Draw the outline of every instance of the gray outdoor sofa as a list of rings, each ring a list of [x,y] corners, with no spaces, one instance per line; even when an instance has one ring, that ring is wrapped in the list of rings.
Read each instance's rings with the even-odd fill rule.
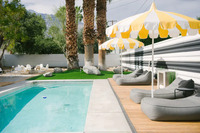
[[[170,85],[163,89],[156,89],[154,92],[154,97],[156,98],[173,99],[175,98],[174,91],[175,89],[180,87],[185,88],[194,88],[194,82],[193,80],[189,80],[187,81],[180,78],[176,78]],[[151,97],[151,90],[136,89],[132,89],[130,93],[130,97],[134,102],[139,104],[144,97]],[[194,93],[192,92],[187,92],[181,91],[177,91],[176,94],[176,98],[181,98],[192,95]]]
[[[168,99],[152,98],[143,98],[141,102],[141,108],[142,110],[149,119],[159,121],[195,121],[200,120],[200,93],[197,93],[197,94],[190,96],[186,98],[177,99],[173,100]]]
[[[144,71],[143,74],[139,75],[141,76],[135,77],[127,77],[129,76],[125,77],[120,77],[116,79],[116,83],[119,85],[147,85],[151,84],[151,72],[149,71]]]
[[[128,74],[122,76],[124,77],[130,77],[134,78],[137,77],[143,73],[143,69],[138,69],[134,70],[132,73]],[[116,81],[118,77],[119,79],[121,76],[121,74],[114,74],[113,76],[113,80],[115,80]]]

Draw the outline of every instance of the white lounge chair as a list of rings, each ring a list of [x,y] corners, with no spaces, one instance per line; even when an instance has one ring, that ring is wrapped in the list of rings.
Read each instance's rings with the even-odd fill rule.
[[[15,67],[13,72],[16,73],[21,73],[25,72],[25,67],[22,65],[17,65],[19,66]]]
[[[40,72],[38,73],[42,73],[48,70],[49,69],[49,65],[47,64],[45,68],[43,65],[44,64],[39,64],[41,65],[36,65],[36,68],[35,66],[34,70]]]
[[[40,70],[40,65],[36,65],[34,69],[36,71]]]
[[[26,70],[30,71],[32,67],[30,66],[32,65],[28,64],[26,66]]]
[[[46,65],[46,70],[50,69],[49,68],[49,64]]]
[[[21,66],[21,70],[22,68],[21,73],[25,73],[26,71],[26,67],[22,65]]]
[[[43,64],[40,64],[40,69],[44,68]]]
[[[21,72],[22,70],[22,69],[21,65],[18,65],[18,66],[14,68],[14,72]]]
[[[41,66],[40,70],[45,71],[47,71],[49,69],[49,65],[47,64],[45,68],[42,64],[42,68]]]

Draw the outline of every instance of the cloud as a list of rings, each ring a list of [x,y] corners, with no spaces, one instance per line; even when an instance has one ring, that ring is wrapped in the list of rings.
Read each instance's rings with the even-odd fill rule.
[[[63,0],[21,0],[22,4],[24,4],[27,9],[29,10],[33,10],[39,13],[41,13],[54,14],[56,9],[61,6],[65,5],[65,1]]]
[[[110,20],[121,20],[131,16],[145,11],[149,9],[151,4],[151,0],[122,0],[111,0],[113,1],[109,4],[108,2],[107,15],[107,19]],[[200,16],[200,7],[199,9],[200,1],[198,0],[165,0],[167,1],[160,0],[156,0],[156,5],[159,10],[165,11],[169,11],[178,13],[189,16],[190,17],[197,18],[195,17]],[[65,0],[21,0],[27,9],[30,9],[40,13],[54,14],[56,9],[61,6],[65,5]],[[82,6],[82,0],[77,0],[75,1],[77,6]]]
[[[142,12],[149,10],[150,6],[152,1],[146,0],[137,1],[133,0],[126,0],[122,2],[123,1],[116,0],[114,0],[110,3],[112,4],[108,4],[107,15],[107,19],[110,20],[117,20],[119,21],[126,18]],[[198,0],[165,0],[167,1],[160,0],[156,0],[155,3],[158,10],[174,12],[185,15],[190,17],[195,18],[198,16],[200,16],[200,7],[199,9],[200,1]],[[143,5],[144,1],[146,3]],[[139,7],[143,6],[142,7],[142,8]],[[123,6],[124,5],[126,6]]]
[[[21,0],[22,4],[24,4],[27,9],[29,10],[33,10],[39,13],[54,14],[57,8],[61,7],[59,6],[64,6],[65,4],[65,0]],[[82,0],[77,0],[75,1],[77,6],[81,6],[82,4]]]

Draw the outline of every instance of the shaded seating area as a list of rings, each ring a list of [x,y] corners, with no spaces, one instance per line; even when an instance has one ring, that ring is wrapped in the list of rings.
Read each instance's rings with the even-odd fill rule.
[[[200,93],[198,93],[194,95],[186,98],[177,99],[173,100],[157,98],[146,98],[142,99],[141,106],[141,108],[144,113],[149,119],[159,121],[195,121],[200,120]]]
[[[128,76],[120,77],[116,79],[116,83],[119,85],[150,85],[151,83],[151,72],[149,71],[144,71],[142,74],[137,77],[132,77]]]
[[[141,109],[141,104],[137,104],[130,99],[130,96],[129,96],[132,89],[133,88],[138,88],[142,89],[151,90],[151,85],[141,85],[125,86],[121,86],[117,85],[115,81],[113,79],[109,79],[110,83],[118,97],[121,103],[131,122],[134,126],[137,133],[148,133],[152,132],[163,133],[181,133],[179,132],[186,133],[198,133],[200,130],[200,121],[192,121],[194,120],[186,121],[181,121],[183,122],[175,121],[164,121],[166,122],[160,121],[154,121],[148,118]]]
[[[175,92],[175,89],[182,87],[180,88],[189,88],[194,89],[194,81],[192,80],[184,80],[180,78],[176,78],[170,85],[163,89],[158,89],[154,91],[154,97],[156,98],[173,99],[175,98],[175,95],[177,99],[178,98],[183,98],[187,96],[189,96],[193,94],[193,91],[186,91],[188,92],[183,91],[179,91]],[[151,90],[136,89],[132,89],[130,93],[130,97],[134,102],[139,104],[144,97],[151,97]],[[176,92],[176,95],[175,94]]]

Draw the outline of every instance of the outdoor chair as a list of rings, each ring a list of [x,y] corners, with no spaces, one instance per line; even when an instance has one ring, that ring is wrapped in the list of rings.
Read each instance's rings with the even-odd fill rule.
[[[38,65],[40,66],[40,70],[44,68],[43,64]]]
[[[22,65],[21,66],[21,71],[19,72],[24,73],[26,72],[26,67]]]
[[[36,65],[34,69],[36,71],[40,70],[40,65]]]
[[[39,67],[39,71],[47,71],[49,69],[49,65],[47,64],[45,68],[42,63],[41,65],[40,63]]]
[[[49,64],[47,64],[45,68],[44,66],[43,68],[46,72],[49,68]]]
[[[156,98],[173,99],[176,97],[177,98],[181,98],[192,95],[193,93],[193,91],[188,92],[180,91],[175,92],[175,88],[176,89],[181,87],[182,88],[189,88],[194,89],[194,81],[192,80],[184,80],[180,78],[176,78],[170,85],[163,89],[158,89],[153,92],[154,93],[154,97]],[[151,90],[136,89],[132,89],[130,93],[130,97],[134,102],[139,104],[144,97],[151,97]],[[173,93],[176,93],[176,95],[175,94]]]
[[[18,66],[14,68],[14,72],[17,73],[21,72],[22,71],[22,67],[23,66],[19,65]]]
[[[143,74],[139,75],[141,76],[135,77],[131,77],[127,76],[123,77],[120,77],[116,79],[116,83],[119,85],[147,85],[151,84],[151,72],[149,71],[144,71]]]
[[[43,73],[49,69],[49,65],[47,64],[45,68],[43,65],[44,64],[39,64],[41,65],[36,65],[34,69],[35,71],[39,73]]]
[[[122,76],[124,77],[133,77],[133,78],[137,77],[143,73],[143,69],[136,69],[136,70],[129,74],[125,75]],[[121,76],[121,74],[114,74],[113,76],[113,80],[115,80],[116,81],[118,77],[119,79]]]
[[[199,121],[200,119],[200,93],[197,93],[197,94],[190,96],[186,98],[176,99],[175,100],[156,98],[143,98],[141,102],[141,108],[145,115],[150,119],[156,121]]]
[[[30,64],[27,64],[26,66],[26,70],[29,71],[31,71],[31,67],[32,68]]]

